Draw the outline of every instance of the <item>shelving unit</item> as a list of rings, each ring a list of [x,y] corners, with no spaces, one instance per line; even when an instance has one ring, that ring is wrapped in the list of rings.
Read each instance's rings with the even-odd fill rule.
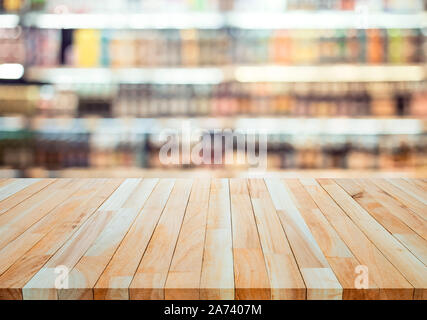
[[[102,29],[211,29],[231,28],[252,29],[367,29],[371,28],[386,29],[404,29],[423,28],[427,26],[427,17],[426,13],[407,14],[403,13],[382,13],[327,11],[303,12],[267,13],[246,13],[230,12],[224,13],[214,12],[208,13],[204,12],[162,13],[118,13],[106,14],[100,13],[66,14],[27,13],[22,18],[22,24],[27,27],[46,28],[81,29],[87,28]],[[4,17],[0,17],[0,21],[9,19],[7,25],[12,26],[18,24],[19,19],[18,15],[9,15]]]
[[[423,81],[427,79],[427,67],[423,65],[353,65],[349,64],[343,65],[332,65],[292,66],[269,65],[265,66],[233,66],[189,68],[71,68],[61,67],[55,68],[31,67],[26,69],[25,80],[57,84],[84,83],[132,83],[137,84],[142,83],[165,84],[216,84],[229,81],[246,82],[331,82],[384,82]]]
[[[20,117],[9,109],[0,114],[0,132],[26,132],[34,139],[65,139],[58,144],[73,143],[83,135],[98,136],[108,132],[118,135],[138,135],[148,139],[166,128],[178,130],[186,123],[199,130],[259,128],[279,141],[278,153],[286,153],[284,137],[289,138],[291,147],[303,149],[313,141],[327,145],[325,153],[333,153],[347,143],[360,138],[356,152],[379,155],[378,149],[384,149],[391,158],[405,152],[409,144],[419,159],[426,153],[427,113],[422,110],[424,89],[402,89],[404,84],[425,85],[427,81],[427,52],[423,51],[427,25],[427,12],[370,11],[358,6],[351,10],[314,10],[245,12],[238,6],[233,10],[154,11],[136,12],[118,10],[76,13],[60,8],[61,13],[25,10],[16,14],[0,14],[0,28],[22,30],[23,37],[33,37],[25,31],[47,32],[34,38],[34,50],[55,53],[49,57],[39,56],[30,61],[0,61],[0,81],[33,85],[36,91],[24,93],[29,97]],[[151,41],[160,41],[161,52],[153,51],[155,56],[167,53],[180,55],[180,59],[159,63],[116,61],[103,51],[110,50],[118,56],[130,48],[126,45],[149,47],[153,42],[139,43],[147,34]],[[221,37],[227,37],[222,59],[197,60],[184,44],[199,47],[198,56],[206,55],[210,48],[221,46]],[[73,108],[66,113],[45,112],[63,92],[71,95]],[[75,46],[83,48],[94,41],[107,42],[80,54],[101,50],[91,61],[78,61]],[[118,149],[133,143],[119,137],[107,152],[123,152]],[[264,51],[259,59],[253,55],[240,59],[243,51],[261,47]],[[363,47],[364,58],[348,55],[358,45]],[[282,51],[293,46],[299,49],[289,58]],[[297,58],[315,49],[319,57]],[[174,99],[193,106],[186,108],[169,103]],[[113,44],[124,35],[131,43]],[[413,161],[405,162],[397,167],[410,169]],[[167,103],[167,111],[151,112]],[[84,37],[93,37],[92,31],[96,33],[96,40],[86,41]],[[350,84],[349,88],[337,88],[336,84]],[[243,39],[240,47],[232,47],[237,40]],[[195,112],[204,103],[206,110]],[[362,139],[366,139],[367,151],[363,147]],[[53,44],[47,40],[51,36],[56,39]],[[264,105],[275,103],[271,110]],[[144,106],[140,103],[144,98],[148,101]],[[187,62],[182,56],[193,57]],[[86,104],[88,111],[79,109]],[[92,140],[83,145],[91,147]],[[274,102],[263,98],[274,97]],[[229,113],[225,108],[236,108]],[[396,47],[399,55],[393,57]],[[375,50],[383,53],[377,57]],[[347,111],[346,104],[353,104]],[[261,107],[264,112],[253,110]],[[280,110],[279,104],[287,105]],[[95,111],[101,104],[103,109]],[[421,164],[421,171],[427,164]]]

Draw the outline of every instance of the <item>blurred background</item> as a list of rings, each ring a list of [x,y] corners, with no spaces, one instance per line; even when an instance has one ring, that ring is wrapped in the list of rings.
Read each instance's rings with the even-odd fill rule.
[[[180,128],[183,121],[190,121],[192,127],[206,129],[263,129],[268,131],[268,174],[358,177],[365,176],[401,175],[427,178],[427,1],[419,0],[94,0],[0,0],[0,177],[195,176],[239,176],[247,174],[247,167],[234,165],[188,166],[165,166],[159,162],[159,132],[165,128]]]

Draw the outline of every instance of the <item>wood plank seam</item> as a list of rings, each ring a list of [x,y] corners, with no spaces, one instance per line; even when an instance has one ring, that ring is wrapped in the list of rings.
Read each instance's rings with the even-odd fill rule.
[[[75,192],[73,187],[67,187],[75,181],[71,179],[65,179],[54,181],[58,184],[53,183],[42,190],[47,191],[52,187],[59,185],[60,189],[55,196],[54,192],[48,194],[48,199],[53,201],[52,206],[47,206],[47,210],[37,210],[39,203],[32,206],[28,209],[24,210],[22,214],[15,210],[15,216],[11,216],[12,210],[17,209],[18,205],[8,211],[9,214],[0,216],[0,221],[6,224],[0,227],[0,249],[4,248],[9,242],[14,240],[51,212],[57,208],[62,202],[58,200],[63,200]],[[21,205],[34,199],[36,196],[27,198]],[[29,223],[19,226],[18,223],[22,221],[23,223],[29,220]],[[31,219],[27,218],[32,214],[34,217]],[[62,190],[61,197],[57,195]],[[26,217],[21,217],[21,215],[26,215]],[[40,191],[37,195],[41,195]],[[45,200],[43,204],[47,204]]]
[[[187,199],[186,204],[181,222],[176,240],[173,251],[170,261],[167,273],[166,274],[166,278],[164,283],[166,286],[168,276],[170,272],[170,269],[172,264],[173,258],[175,254],[178,242],[179,237],[180,237],[184,221],[185,217],[187,213],[188,205],[190,200],[191,194],[193,190],[194,185],[194,181],[193,181],[189,196]],[[163,297],[165,300],[165,288],[163,288]]]
[[[252,208],[256,222],[260,241],[271,285],[271,299],[286,300],[306,300],[307,289],[288,239],[286,234],[282,228],[280,220],[275,211],[274,205],[266,187],[264,179],[250,179],[248,182],[248,187],[252,203]],[[272,220],[270,225],[267,220],[269,213]],[[275,240],[283,245],[276,244],[273,236],[280,238]],[[265,229],[269,228],[261,234],[260,228]],[[279,228],[279,230],[273,229],[274,227]],[[263,202],[262,204],[256,201]]]
[[[377,179],[369,179],[374,183],[387,194],[396,199],[406,207],[422,218],[422,219],[427,220],[427,206],[399,188],[383,180]]]
[[[280,218],[281,224],[284,230],[288,235],[289,242],[294,253],[307,288],[307,299],[342,299],[342,287],[314,238],[311,232],[298,209],[293,202],[286,185],[279,178],[267,178],[265,181],[276,208],[276,212]]]
[[[169,270],[176,244],[185,214],[193,181],[189,179],[178,179],[167,202],[163,213],[148,245],[145,253],[142,258],[129,288],[129,292],[131,300],[138,299],[144,299],[164,300],[164,287],[167,275]],[[159,237],[162,232],[167,241],[167,236],[171,237],[173,244],[172,252],[170,252],[171,247],[162,248],[166,251],[162,257],[167,260],[162,264],[158,260],[154,265],[152,259],[155,259],[156,251],[155,247],[162,244],[155,240]],[[185,202],[182,206],[182,201],[179,197],[181,190],[178,189],[182,186],[183,189]],[[173,223],[179,223],[178,231],[170,230],[175,227]],[[176,218],[175,210],[174,206],[178,206],[178,214]],[[167,266],[164,265],[166,262]]]
[[[288,185],[294,200],[307,224],[320,247],[343,288],[343,299],[348,300],[364,300],[379,299],[379,289],[377,284],[371,278],[366,289],[357,288],[355,283],[356,275],[355,271],[357,267],[362,265],[359,259],[354,255],[323,214],[318,206],[311,197],[309,193],[304,188],[300,181],[296,179],[285,179],[284,182]]]
[[[94,299],[100,300],[111,299],[128,300],[130,296],[130,285],[151,240],[154,232],[164,211],[165,207],[175,183],[175,179],[161,179],[148,199],[137,220],[129,230],[128,236],[123,239],[116,252],[96,283],[94,287]],[[138,250],[133,256],[133,260],[127,257],[127,251],[135,248],[142,248],[142,251]],[[124,266],[119,264],[126,259],[128,261]],[[143,236],[147,234],[148,232],[148,237]],[[142,236],[138,235],[142,232]]]
[[[369,213],[365,210],[344,190],[334,182],[328,182],[328,179],[318,179],[321,186],[333,197],[334,201],[338,204],[349,217],[351,217],[365,235],[370,238],[373,243],[384,255],[401,273],[415,288],[414,296],[424,296],[427,289],[427,270],[424,264],[408,250],[397,240],[381,225],[373,219]],[[343,200],[338,203],[337,196],[343,196]],[[372,228],[368,228],[368,221],[370,221]],[[399,257],[395,255],[399,252]],[[335,198],[331,195],[335,194]],[[362,222],[365,218],[365,223]]]
[[[210,180],[194,179],[191,191],[178,237],[165,283],[165,299],[192,300],[196,300],[200,299],[200,286],[206,237],[207,219],[207,214],[209,210],[209,201],[211,189],[211,184]],[[194,225],[194,219],[197,223],[199,218],[202,224],[203,239],[193,237],[195,233],[197,235],[199,227],[192,229],[192,222]]]
[[[24,201],[40,192],[51,184],[56,180],[54,179],[44,179],[38,182],[42,182],[42,188],[37,188],[37,187],[37,183],[32,184],[8,197],[0,201],[0,205],[4,208],[0,208],[0,216],[6,213]],[[22,193],[24,193],[24,196],[22,198],[18,198],[17,201],[13,201],[12,197],[17,197]],[[33,193],[31,189],[35,186],[37,189],[34,192]],[[29,192],[27,196],[26,192]]]
[[[232,218],[231,213],[231,199],[229,181],[228,179],[212,179],[211,184],[209,203],[209,208],[207,217],[204,252],[201,277],[200,288],[200,295],[201,299],[212,300],[230,300],[235,299],[234,259],[233,252]]]
[[[139,215],[140,215],[144,208],[146,204],[148,199],[151,195],[152,193],[159,181],[159,179],[143,179],[140,184],[140,186],[143,181],[150,180],[156,180],[156,181],[152,188],[150,193],[147,197],[142,205],[139,209],[138,212],[130,226],[127,229],[123,237],[120,242],[115,249],[113,253],[110,257],[102,270],[99,275],[91,289],[92,293],[92,299],[95,300],[95,287],[103,273],[113,259],[114,255],[116,254],[119,249],[121,244],[124,240],[136,222]],[[127,199],[129,200],[131,196]]]
[[[54,282],[56,276],[54,276],[56,267],[61,266],[65,266],[71,272],[84,255],[103,232],[104,229],[112,223],[113,219],[117,216],[117,212],[125,202],[127,198],[121,197],[121,194],[134,190],[141,179],[126,179],[97,210],[96,214],[92,220],[87,220],[79,229],[70,240],[63,245],[49,260],[31,279],[23,288],[23,293],[24,299],[59,299],[59,294],[62,288],[58,288]]]
[[[336,202],[334,198],[314,179],[299,179],[330,224],[335,230],[354,255],[361,263],[369,268],[369,279],[373,278],[380,288],[380,299],[413,299],[414,293],[414,288],[401,273],[384,255],[376,246],[360,229],[354,222]]]
[[[96,192],[94,197],[101,197],[101,202],[93,207],[92,206],[88,208],[88,214],[82,216],[80,215],[78,220],[73,220],[73,226],[69,229],[68,234],[64,229],[62,233],[57,230],[52,230],[47,234],[28,251],[6,271],[0,277],[0,299],[17,299],[22,300],[23,298],[22,288],[39,269],[34,270],[35,263],[40,269],[48,262],[49,258],[40,259],[36,251],[41,251],[39,254],[42,258],[41,254],[47,253],[43,246],[45,243],[52,256],[56,254],[68,240],[72,238],[77,231],[96,213],[98,209],[121,184],[112,179],[110,179],[111,184],[111,188],[107,188],[106,194],[104,197],[104,191]],[[53,246],[49,247],[49,237],[52,237],[55,241]],[[33,270],[30,274],[25,269],[29,263]],[[11,283],[16,287],[8,289],[5,287],[10,283]],[[87,205],[93,198],[92,196],[88,201],[83,203],[83,206]],[[60,237],[55,240],[55,234],[57,234],[60,233]]]
[[[80,258],[69,274],[69,281],[74,287],[66,289],[59,290],[59,299],[79,299],[92,300],[94,297],[94,287],[118,248],[137,217],[140,213],[151,193],[158,181],[157,179],[128,179],[136,182],[135,187],[131,189],[120,206],[112,219],[95,241]],[[136,206],[131,202],[135,202],[136,197],[138,201]]]
[[[366,212],[370,214],[372,218],[380,224],[398,241],[403,245],[426,266],[427,258],[427,241],[420,236],[418,234],[392,214],[390,214],[388,210],[374,199],[365,188],[361,187],[356,183],[350,180],[335,179],[335,182],[349,194]]]

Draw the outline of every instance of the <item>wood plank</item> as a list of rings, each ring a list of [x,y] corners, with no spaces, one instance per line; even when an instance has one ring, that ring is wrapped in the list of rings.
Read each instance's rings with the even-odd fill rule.
[[[396,199],[423,219],[427,221],[427,206],[415,198],[410,195],[399,188],[393,185],[382,179],[370,179],[374,183],[388,194]]]
[[[165,299],[172,300],[196,300],[200,299],[200,284],[206,228],[210,189],[210,179],[195,179],[184,218],[181,231],[179,236],[168,275],[165,287]]]
[[[399,188],[403,191],[407,193],[421,202],[425,205],[427,205],[427,192],[410,183],[409,183],[403,179],[386,179],[388,182]]]
[[[76,194],[57,209],[56,217],[61,223],[46,234],[43,238],[21,257],[4,273],[0,277],[0,299],[22,299],[22,288],[56,252],[63,244],[96,210],[114,190],[118,187],[122,180],[116,179],[95,179],[92,184],[90,182]],[[42,232],[44,227],[40,226],[40,229],[35,231]],[[75,203],[79,203],[78,207],[74,207]]]
[[[278,179],[270,178],[265,180],[270,194],[273,200],[276,210],[295,256],[307,288],[307,300],[336,299],[342,299],[342,287],[339,282],[314,238],[297,207],[292,199],[290,192],[286,185]]]
[[[134,223],[99,279],[94,288],[94,299],[99,300],[113,299],[114,300],[129,300],[129,287],[135,273],[165,206],[174,185],[175,180],[171,179],[162,179],[156,186]]]
[[[371,280],[380,287],[380,299],[412,299],[414,294],[413,287],[403,276],[384,256],[378,249],[345,213],[321,186],[313,179],[300,179],[300,181],[334,229],[361,264],[367,267],[369,271],[368,276],[369,283]]]
[[[361,186],[352,180],[346,179],[336,179],[335,182],[339,185],[363,208],[378,222],[386,229],[420,260],[426,265],[427,260],[427,241],[417,234],[405,224],[392,214]]]
[[[118,247],[131,226],[143,207],[158,181],[158,179],[146,179],[138,181],[138,186],[122,196],[128,198],[117,211],[112,220],[99,235],[95,242],[91,246],[74,267],[69,274],[69,288],[59,290],[59,300],[77,300],[82,299],[89,300],[93,300],[93,288]]]
[[[164,288],[175,247],[182,223],[193,181],[189,179],[177,180],[161,217],[135,275],[129,289],[131,300],[137,300],[141,299],[146,300],[152,299],[155,300],[164,299]]]
[[[357,184],[364,188],[364,190],[383,206],[387,209],[389,213],[393,215],[417,233],[422,237],[427,240],[427,226],[424,219],[423,219],[404,205],[391,196],[385,192],[372,182],[365,179],[358,179],[355,180]]]
[[[287,186],[291,192],[291,197],[312,233],[315,239],[343,288],[343,300],[364,300],[379,299],[379,289],[376,283],[371,279],[367,289],[360,289],[356,284],[355,279],[357,275],[356,268],[361,264],[330,224],[308,193],[297,179],[287,179],[283,181]]]
[[[206,235],[200,284],[200,298],[206,300],[230,300],[234,299],[234,285],[233,256],[231,218],[231,209],[228,179],[212,179],[206,230]]]
[[[90,188],[94,183],[79,181],[76,186],[75,193],[70,196],[71,197],[51,211],[49,213],[26,230],[17,238],[7,244],[4,248],[0,250],[0,274],[7,270],[11,265],[41,239],[52,229],[58,226],[69,212],[76,209],[80,203],[80,202],[91,188]]]
[[[0,188],[0,201],[2,201],[6,199],[17,192],[41,180],[39,179],[17,179],[10,183],[9,183],[1,187]]]
[[[55,300],[59,298],[55,281],[58,274],[54,272],[57,267],[62,266],[71,271],[78,262],[99,236],[114,218],[119,210],[127,199],[129,194],[136,188],[141,179],[126,179],[115,191],[82,226],[52,257],[30,280],[22,289],[24,300]]]
[[[51,184],[33,196],[25,200],[7,212],[7,213],[0,216],[0,249],[4,248],[7,244],[16,238],[31,226],[42,218],[66,199],[79,188],[81,184],[78,180],[66,179],[60,179]]]
[[[381,251],[384,255],[405,277],[415,288],[415,293],[427,291],[427,267],[419,260],[396,239],[364,209],[339,186],[334,181],[327,179],[318,179],[321,186],[333,197],[336,202],[344,211]]]
[[[50,184],[56,180],[52,179],[43,179],[34,183],[33,183],[3,200],[0,203],[0,215],[5,213],[23,201],[32,196],[36,193],[43,189]]]
[[[406,181],[414,185],[419,188],[425,192],[427,192],[427,183],[424,181],[420,179],[416,179],[402,178]]]
[[[11,178],[4,178],[0,179],[0,188],[15,181],[17,179]]]
[[[235,287],[235,298],[239,300],[257,299],[262,300],[267,300],[271,298],[271,293],[269,279],[261,246],[252,206],[247,187],[247,182],[243,179],[230,179],[230,190],[233,246],[234,271]]]
[[[306,288],[294,256],[290,247],[279,218],[275,212],[275,208],[263,179],[249,179],[249,186],[250,196],[258,230],[271,287],[271,299],[276,300],[304,300],[306,297]]]

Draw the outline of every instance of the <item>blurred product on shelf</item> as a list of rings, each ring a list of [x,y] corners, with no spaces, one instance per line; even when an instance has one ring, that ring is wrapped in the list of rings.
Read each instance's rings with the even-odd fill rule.
[[[227,10],[252,11],[269,11],[302,10],[353,10],[358,8],[358,5],[363,5],[373,11],[388,11],[411,12],[423,9],[423,0],[395,0],[391,1],[387,0],[342,0],[270,0],[266,1],[248,0],[120,0],[122,1],[114,0],[92,1],[82,0],[2,0],[0,3],[0,10],[7,12],[17,12],[25,10],[38,10],[43,9],[47,11],[56,13],[65,11],[74,13],[93,12],[118,12],[145,11],[157,11],[160,9],[174,11],[204,11]]]
[[[70,116],[68,117],[134,117],[139,118],[209,116],[248,116],[255,117],[272,115],[290,117],[413,117],[427,118],[427,82],[368,83],[247,83],[229,82],[216,85],[181,85],[123,84],[117,85],[97,84],[28,86],[24,85],[0,85],[0,116],[19,115],[53,117]]]
[[[427,1],[416,0],[111,0],[0,0],[0,171],[16,170],[22,176],[29,176],[32,169],[62,170],[67,168],[110,169],[121,168],[194,169],[194,165],[166,165],[160,162],[159,152],[164,143],[158,134],[164,130],[180,128],[187,120],[203,131],[201,136],[216,141],[215,129],[258,129],[267,130],[268,170],[291,169],[413,170],[427,174]],[[201,169],[247,170],[249,165],[200,165]],[[211,151],[225,151],[211,142]]]
[[[242,83],[232,82],[214,85],[120,85],[118,92],[111,106],[113,116],[120,117],[196,116],[258,116],[275,115],[297,117],[325,117],[408,116],[427,117],[427,111],[425,107],[427,100],[427,83],[316,83]],[[98,99],[98,103],[104,100]]]
[[[164,142],[159,140],[159,135],[146,133],[114,132],[96,131],[91,133],[81,128],[70,132],[56,131],[49,127],[42,131],[31,132],[24,130],[0,132],[0,167],[4,168],[21,169],[40,167],[50,170],[57,170],[76,167],[105,168],[125,167],[156,168],[179,168],[183,166],[161,164],[158,155],[160,148]],[[281,134],[270,134],[268,138],[268,169],[329,169],[333,168],[354,169],[391,169],[402,168],[425,169],[427,165],[427,138],[422,135],[366,135],[362,136],[346,135],[296,136]],[[247,165],[240,165],[236,163],[225,165],[204,165],[196,167],[234,169],[247,169]],[[214,134],[210,133],[213,142]]]
[[[355,63],[387,63],[400,64],[425,62],[424,38],[420,30],[315,30],[252,30],[224,29],[222,30],[175,30],[161,31],[145,30],[141,31],[79,30],[74,31],[73,49],[75,61],[65,61],[69,65],[80,67],[93,67],[100,66],[109,67],[168,66],[205,66],[231,64],[294,64]]]
[[[377,29],[361,30],[249,30],[237,29],[203,30],[101,30],[81,29],[72,31],[68,30],[64,31],[48,29],[30,29],[18,27],[14,29],[0,29],[0,63],[19,63],[28,66],[39,66],[44,67],[64,65],[76,67],[154,67],[177,66],[187,67],[198,66],[218,66],[230,64],[255,64],[300,65],[341,63],[366,64],[406,64],[426,62],[427,50],[427,38],[419,29],[401,29],[381,30]],[[71,39],[71,45],[62,40],[63,35]]]

